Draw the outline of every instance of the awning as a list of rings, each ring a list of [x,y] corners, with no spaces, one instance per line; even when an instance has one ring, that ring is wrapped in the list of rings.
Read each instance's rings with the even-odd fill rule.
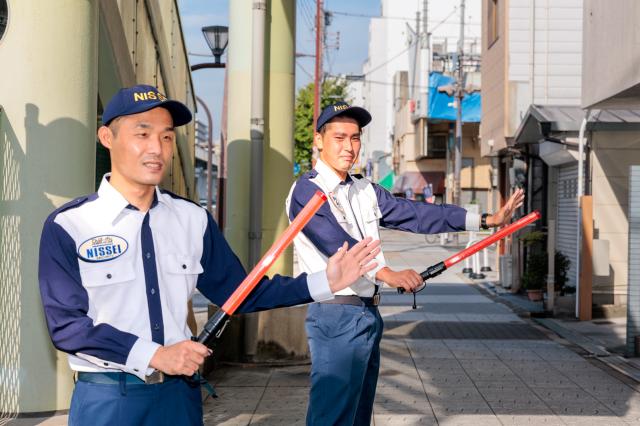
[[[431,183],[433,194],[439,195],[444,194],[445,184],[445,172],[425,172],[411,171],[409,172],[405,172],[400,176],[397,177],[391,191],[393,193],[405,194],[409,188],[415,194],[423,194],[425,187],[428,187]]]
[[[389,191],[391,191],[394,183],[395,174],[393,172],[390,172],[380,180],[379,180],[378,184],[384,188]]]
[[[577,135],[586,112],[578,106],[544,105],[530,105],[513,138],[513,144],[541,143],[546,140],[563,139],[570,133]],[[586,131],[603,130],[640,130],[640,110],[591,110],[587,123]]]

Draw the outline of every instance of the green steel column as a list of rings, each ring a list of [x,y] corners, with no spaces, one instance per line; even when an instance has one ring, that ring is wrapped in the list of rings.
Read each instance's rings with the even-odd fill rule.
[[[251,66],[251,25],[247,25],[251,17],[251,0],[235,0],[229,3],[229,40],[227,62],[228,90],[227,95],[228,108],[227,119],[227,178],[225,235],[232,248],[243,264],[247,266],[248,248],[249,192],[250,136]]]
[[[267,80],[265,97],[267,104],[265,122],[263,225],[262,252],[266,251],[287,226],[288,222],[284,207],[285,200],[293,180],[294,117],[295,97],[295,0],[271,0],[268,9],[269,14],[266,45],[267,52],[266,63]],[[270,357],[292,353],[298,356],[307,354],[306,336],[304,330],[304,319],[306,307],[282,309],[261,313],[258,332],[259,355]],[[277,273],[291,275],[292,271],[292,248],[289,248],[281,257],[271,270],[270,275]]]
[[[37,278],[39,238],[43,223],[47,215],[62,204],[80,195],[94,191],[97,85],[97,54],[98,2],[86,0],[61,0],[57,1],[21,0],[9,2],[9,20],[6,34],[0,42],[0,94],[0,229],[0,412],[35,412],[65,409],[69,407],[72,376],[67,366],[66,355],[55,350],[50,341],[43,316]]]

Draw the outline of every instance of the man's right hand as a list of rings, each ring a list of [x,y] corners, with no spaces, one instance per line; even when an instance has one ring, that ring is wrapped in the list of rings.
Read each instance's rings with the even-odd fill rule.
[[[411,269],[409,269],[398,271],[394,271],[387,267],[378,270],[375,278],[386,283],[392,287],[398,288],[399,287],[404,289],[405,291],[410,292],[422,285],[423,280],[419,273]]]
[[[149,366],[170,375],[182,375],[191,376],[197,372],[199,368],[204,362],[205,358],[213,352],[204,345],[193,341],[187,340],[168,346],[162,346],[157,349],[150,362]]]

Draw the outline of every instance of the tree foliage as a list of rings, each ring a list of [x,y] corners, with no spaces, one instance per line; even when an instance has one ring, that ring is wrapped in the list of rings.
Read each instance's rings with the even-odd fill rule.
[[[313,140],[313,106],[314,86],[313,82],[300,89],[296,97],[295,112],[295,123],[294,136],[295,140],[294,153],[294,161],[299,165],[299,171],[295,174],[297,176],[311,169],[311,164]],[[321,109],[331,104],[341,101],[349,102],[347,90],[347,84],[346,80],[337,78],[329,78],[324,80],[321,86],[321,98],[320,105]]]

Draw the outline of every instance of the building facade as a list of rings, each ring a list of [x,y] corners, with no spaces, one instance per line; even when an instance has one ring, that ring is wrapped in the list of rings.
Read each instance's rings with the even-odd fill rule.
[[[541,160],[537,148],[522,140],[516,141],[515,135],[523,127],[523,120],[530,112],[535,114],[535,108],[553,106],[559,112],[565,107],[580,106],[582,66],[582,0],[483,0],[482,7],[482,95],[481,154],[492,158],[498,189],[496,209],[516,186],[524,186],[527,192],[527,199],[524,211],[541,210],[544,219],[534,226],[547,233],[548,220],[553,219],[555,235],[562,235],[563,253],[571,259],[570,284],[575,287],[577,281],[578,247],[579,241],[573,229],[578,216],[578,203],[572,191],[577,188],[578,162],[574,157],[566,158],[566,162],[549,163]],[[516,291],[520,288],[520,277],[525,267],[527,249],[521,238],[532,229],[528,229],[506,240],[499,245],[502,263],[501,270],[510,269],[509,273],[501,274],[502,285]],[[577,133],[564,136],[576,137]]]
[[[47,332],[39,296],[37,274],[39,234],[47,214],[71,199],[94,191],[103,173],[109,170],[109,153],[97,148],[96,132],[104,105],[119,88],[140,83],[155,85],[170,97],[182,101],[193,111],[195,102],[177,5],[174,0],[65,2],[64,6],[57,2],[21,1],[8,0],[6,30],[0,39],[0,143],[0,275],[0,413],[27,413],[67,409],[73,384],[72,375],[67,365],[66,356],[53,348]],[[194,132],[192,124],[178,129],[174,157],[163,187],[192,199],[196,198],[194,172]]]

